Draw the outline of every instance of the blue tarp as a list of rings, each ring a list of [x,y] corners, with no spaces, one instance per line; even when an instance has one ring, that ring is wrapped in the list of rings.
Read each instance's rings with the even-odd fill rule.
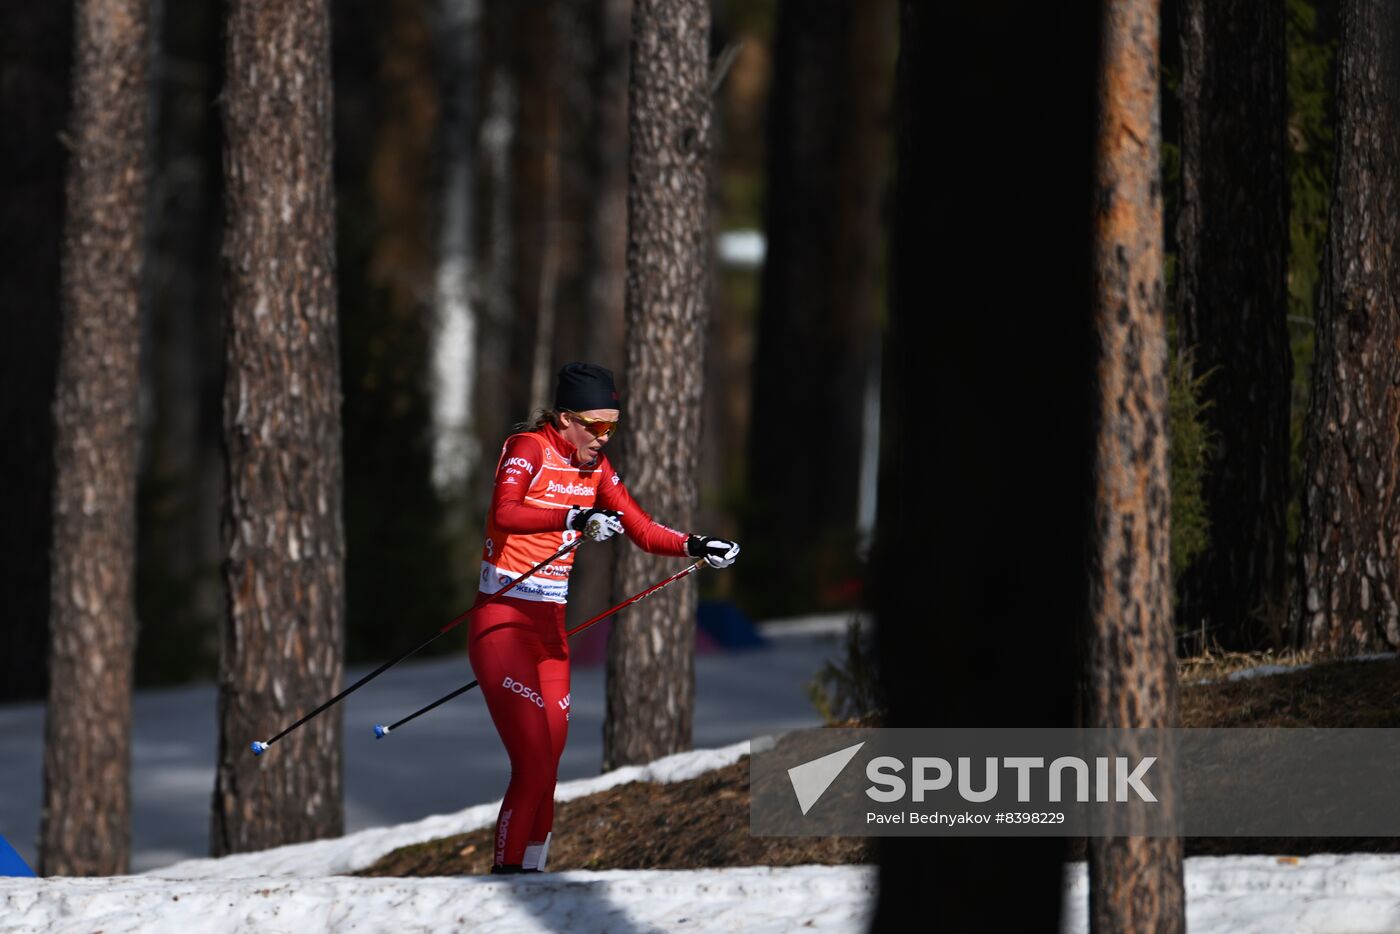
[[[768,645],[768,640],[762,635],[749,617],[733,603],[727,601],[701,600],[698,607],[698,624],[700,631],[708,635],[722,648],[729,649],[761,648]]]
[[[4,838],[0,835],[0,876],[20,876],[31,877],[35,875],[33,871],[7,842]]]

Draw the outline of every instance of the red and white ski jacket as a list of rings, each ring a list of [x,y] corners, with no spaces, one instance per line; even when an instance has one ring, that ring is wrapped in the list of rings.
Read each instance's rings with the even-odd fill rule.
[[[570,508],[598,506],[623,513],[621,520],[626,536],[649,553],[686,557],[687,534],[654,522],[629,494],[620,478],[602,453],[593,464],[574,465],[575,448],[549,426],[541,429],[513,435],[506,440],[498,463],[483,552],[479,589],[482,594],[493,594],[579,536],[578,532],[565,528]],[[571,552],[513,588],[508,596],[525,600],[564,604],[567,600],[568,582],[575,552]]]

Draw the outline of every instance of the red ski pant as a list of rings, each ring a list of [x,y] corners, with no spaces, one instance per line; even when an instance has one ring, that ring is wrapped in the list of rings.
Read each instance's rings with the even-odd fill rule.
[[[495,864],[521,864],[527,843],[542,843],[552,827],[558,764],[566,741],[570,706],[570,669],[567,643],[564,634],[564,605],[503,597],[480,610],[472,618],[468,646],[470,662],[492,718],[509,756],[511,775],[496,825]]]

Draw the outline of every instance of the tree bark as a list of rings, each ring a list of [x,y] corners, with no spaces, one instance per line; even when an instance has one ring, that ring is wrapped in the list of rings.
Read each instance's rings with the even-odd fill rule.
[[[1086,644],[1086,725],[1093,727],[1157,728],[1173,726],[1176,714],[1175,647],[1171,609],[1169,534],[1167,342],[1163,298],[1163,235],[1160,172],[1158,0],[1107,0],[1105,11],[1100,87],[1095,216],[1095,322],[1098,344],[1098,426],[1089,628]],[[1181,931],[1185,921],[1181,841],[1177,838],[1119,837],[1089,838],[1090,919],[1094,931]],[[1165,785],[1159,797],[1169,806],[1173,789]]]
[[[224,406],[229,469],[226,529],[229,606],[223,629],[219,692],[220,739],[211,850],[224,854],[337,835],[343,826],[340,707],[314,720],[257,760],[247,750],[250,740],[266,738],[335,692],[341,683],[344,602],[340,401],[334,255],[329,18],[325,0],[306,0],[270,5],[247,0],[230,0],[227,33],[227,74],[224,92],[226,188],[224,287],[228,318],[227,377]]]
[[[1400,263],[1395,254],[1394,232],[1400,218],[1400,168],[1397,164],[1396,43],[1400,34],[1393,6],[1362,0],[1341,3],[1341,38],[1338,54],[1336,160],[1329,228],[1317,314],[1311,402],[1305,429],[1305,481],[1292,620],[1298,640],[1319,650],[1347,655],[1400,646],[1400,568],[1400,455],[1396,427],[1400,420]]]
[[[150,8],[146,0],[85,0],[76,6],[71,134],[73,149],[66,186],[67,215],[62,264],[62,327],[54,417],[55,467],[49,669],[51,676],[45,738],[44,799],[40,838],[40,871],[46,875],[113,875],[127,872],[130,846],[130,749],[132,673],[136,635],[134,580],[140,278],[143,264],[149,94]]]
[[[856,574],[858,494],[867,382],[876,360],[881,195],[888,158],[888,108],[894,35],[891,3],[850,4],[841,0],[788,0],[779,6],[768,151],[767,243],[753,379],[753,412],[748,449],[749,551],[742,569],[752,594],[767,600],[754,609],[761,614],[792,613],[838,599],[820,591]],[[808,422],[793,415],[805,410],[820,418],[824,452],[822,471],[792,471],[783,468],[811,431]]]
[[[60,266],[66,149],[61,139],[68,114],[72,47],[72,3],[34,4],[24,0],[4,0],[0,9],[5,28],[0,34],[0,124],[7,128],[0,138],[0,262],[0,295],[6,296],[3,310],[6,335],[0,346],[0,475],[7,498],[5,521],[0,522],[0,591],[6,595],[5,625],[0,626],[0,701],[42,699],[46,696],[54,454],[52,413],[60,331]]]
[[[485,448],[474,481],[477,502],[487,502],[500,444],[513,425],[528,418],[533,407],[552,402],[552,330],[558,291],[558,81],[556,55],[560,0],[546,0],[528,7],[508,0],[485,0],[482,5],[481,119],[477,181],[477,255],[480,325],[477,331],[477,390],[474,394],[475,420]]]
[[[564,0],[560,7],[561,108],[560,113],[560,266],[559,309],[553,333],[553,367],[572,361],[589,361],[621,373],[624,365],[624,311],[626,283],[628,142],[627,131],[629,0]],[[615,548],[577,561],[571,579],[566,624],[571,628],[610,604]],[[605,644],[611,622],[605,621],[586,637],[595,644]]]
[[[709,12],[706,0],[634,0],[631,45],[628,271],[626,296],[627,356],[622,463],[629,469],[629,488],[647,510],[669,524],[686,530],[695,510],[711,251],[708,178],[711,138],[708,53]],[[692,734],[696,592],[691,577],[637,605],[616,621],[610,635],[607,674],[607,714],[604,731],[604,770],[641,762],[689,748]],[[619,556],[614,589],[630,595],[675,570],[675,561],[629,549]]]
[[[156,109],[151,203],[154,207],[143,307],[142,394],[144,398],[138,504],[137,610],[142,632],[136,663],[136,682],[143,685],[212,678],[216,670],[218,620],[224,604],[220,571],[223,461],[221,411],[223,356],[217,292],[222,157],[217,115],[210,103],[218,94],[222,16],[216,0],[184,0],[161,5],[157,63],[153,68],[159,105]]]
[[[437,260],[441,109],[439,64],[433,31],[434,6],[424,0],[376,1],[357,12],[359,22],[341,21],[336,28],[350,30],[359,24],[369,35],[368,49],[341,49],[337,87],[343,95],[352,87],[366,105],[359,121],[344,121],[337,129],[338,152],[365,152],[369,158],[337,163],[340,241],[350,253],[341,255],[339,314],[344,385],[345,513],[347,548],[347,647],[350,661],[383,660],[421,641],[421,630],[453,615],[442,503],[432,483],[432,414],[430,397],[434,322],[433,291]]]
[[[1202,488],[1210,524],[1210,546],[1183,575],[1177,617],[1190,630],[1204,626],[1225,648],[1246,649],[1280,641],[1286,609],[1286,551],[1290,445],[1289,412],[1292,361],[1287,325],[1288,196],[1287,192],[1284,3],[1182,1],[1181,162],[1183,193],[1178,229],[1180,344],[1194,348],[1195,374],[1206,379],[1206,425],[1214,433],[1215,447]]]
[[[1076,657],[1072,647],[1087,611],[1086,569],[1091,459],[1091,217],[1098,12],[1095,4],[1053,4],[1034,1],[944,5],[902,0],[897,81],[898,173],[892,205],[889,318],[884,343],[878,519],[871,566],[878,672],[892,727],[1066,727],[1072,724]],[[880,838],[880,881],[872,930],[908,931],[911,919],[931,917],[946,930],[1060,931],[1065,841],[1047,838]],[[1027,140],[1056,140],[1027,159]],[[1014,897],[987,897],[1005,887],[1001,880],[1014,880]]]

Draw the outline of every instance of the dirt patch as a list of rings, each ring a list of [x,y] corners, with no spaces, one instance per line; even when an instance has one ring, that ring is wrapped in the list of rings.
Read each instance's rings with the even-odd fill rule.
[[[747,758],[685,782],[663,784],[632,782],[587,797],[557,804],[548,869],[689,869],[745,865],[790,866],[812,864],[831,865],[874,862],[865,838],[778,838],[749,835],[749,764]],[[428,876],[488,873],[492,860],[492,827],[407,847],[390,853],[358,875],[389,876]]]
[[[857,864],[874,862],[873,840],[862,838],[768,838],[749,835],[748,757],[686,782],[659,784],[634,782],[556,806],[555,835],[549,858],[549,869],[691,869],[751,865]],[[1400,661],[1380,660],[1360,662],[1326,662],[1284,674],[1233,681],[1183,683],[1180,692],[1182,727],[1400,727]],[[462,875],[488,873],[492,859],[492,827],[407,847],[388,854],[359,875],[390,876]],[[1186,838],[1186,855],[1268,854],[1289,857],[1334,852],[1400,852],[1400,838]],[[1220,677],[1243,666],[1240,658],[1182,668],[1196,675]],[[1083,840],[1068,841],[1071,858],[1084,858]],[[1291,656],[1287,661],[1297,664],[1305,659]]]
[[[1320,663],[1297,671],[1265,677],[1184,685],[1180,691],[1181,725],[1187,727],[1317,727],[1348,728],[1400,726],[1400,661],[1386,660]]]

